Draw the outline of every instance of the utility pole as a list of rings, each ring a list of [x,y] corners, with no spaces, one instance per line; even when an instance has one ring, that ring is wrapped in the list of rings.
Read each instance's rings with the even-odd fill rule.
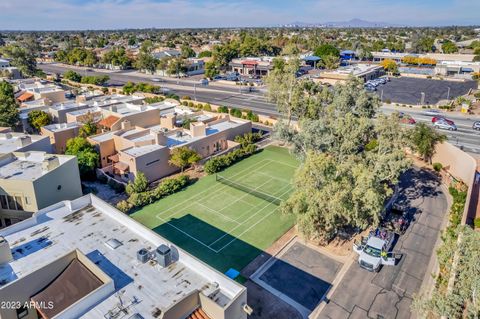
[[[449,100],[450,92],[450,87],[448,87],[447,96],[447,100]]]

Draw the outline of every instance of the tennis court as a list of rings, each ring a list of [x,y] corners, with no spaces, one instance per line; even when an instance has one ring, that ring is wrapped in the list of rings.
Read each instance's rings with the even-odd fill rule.
[[[292,190],[291,180],[299,163],[282,147],[268,147],[262,151],[230,167],[217,175],[207,176],[184,190],[143,208],[130,216],[132,217],[197,257],[223,272],[231,268],[240,270],[293,226],[293,217],[280,214],[279,203],[289,197]]]

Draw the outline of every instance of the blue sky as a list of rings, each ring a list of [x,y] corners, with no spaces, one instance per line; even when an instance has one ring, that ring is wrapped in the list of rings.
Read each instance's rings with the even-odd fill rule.
[[[265,26],[284,24],[296,21],[313,23],[317,22],[342,21],[358,18],[371,21],[410,25],[465,25],[480,24],[480,0],[309,0],[300,1],[290,0],[221,0],[217,1],[211,0],[0,0],[0,30],[10,30],[95,29],[140,28],[155,27],[159,28],[196,27]]]

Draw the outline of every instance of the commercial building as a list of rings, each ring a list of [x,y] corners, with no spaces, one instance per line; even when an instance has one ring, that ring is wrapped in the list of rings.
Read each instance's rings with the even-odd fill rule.
[[[194,318],[199,312],[207,319],[246,319],[248,310],[246,288],[233,281],[91,194],[71,201],[63,201],[41,210],[31,218],[0,231],[0,300],[20,307],[0,307],[1,319],[74,318],[177,319]]]
[[[465,62],[447,61],[437,63],[433,72],[437,75],[446,76],[462,76],[464,75],[471,76],[472,73],[476,72],[480,72],[480,62]]]
[[[9,226],[9,225],[32,216],[32,214],[41,209],[63,200],[74,199],[82,195],[78,166],[77,160],[75,156],[53,155],[42,152],[33,151],[29,152],[16,152],[5,154],[0,156],[0,227]]]
[[[240,75],[265,76],[273,69],[273,57],[249,57],[245,58],[241,58],[233,59],[229,64],[231,71],[239,73]]]
[[[251,122],[237,119],[233,120],[227,115],[210,115],[206,112],[192,117],[196,122],[191,123],[189,130],[176,126],[176,114],[168,114],[161,117],[160,123],[152,126],[145,127],[133,126],[127,121],[121,122],[122,129],[89,137],[88,140],[99,149],[102,169],[107,172],[125,181],[132,180],[140,172],[144,173],[149,181],[153,181],[173,173],[179,169],[169,164],[170,151],[176,147],[183,146],[189,147],[199,153],[204,158],[224,151],[237,145],[233,141],[236,136],[251,132]]]
[[[372,64],[352,64],[352,65],[341,67],[335,70],[324,71],[318,74],[319,75],[312,80],[334,85],[336,83],[345,81],[349,79],[349,77],[356,77],[366,81],[377,78],[385,74],[383,67],[378,65]]]
[[[452,54],[434,53],[416,54],[410,53],[390,52],[386,52],[380,51],[382,52],[372,52],[373,60],[375,62],[379,62],[386,59],[390,59],[400,63],[404,57],[414,57],[434,59],[438,63],[446,61],[461,62],[473,62],[475,55],[473,54]]]
[[[71,123],[57,123],[48,125],[41,128],[41,132],[42,136],[48,137],[52,146],[54,153],[59,154],[63,154],[66,149],[66,144],[69,139],[77,137],[80,129],[82,125],[76,121]]]
[[[13,152],[41,151],[51,153],[52,149],[49,138],[45,136],[37,135],[31,135],[23,133],[13,132],[7,132],[3,133],[0,133],[0,155],[1,155]]]

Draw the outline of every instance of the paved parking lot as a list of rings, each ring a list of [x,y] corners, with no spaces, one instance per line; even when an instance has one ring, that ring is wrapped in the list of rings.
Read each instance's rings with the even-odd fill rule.
[[[267,290],[278,296],[283,300],[292,305],[301,313],[306,317],[309,313],[315,309],[331,287],[332,283],[343,264],[342,263],[327,256],[297,241],[295,241],[286,251],[268,264],[263,271],[255,276],[254,281]]]
[[[402,176],[400,184],[401,191],[398,201],[410,209],[423,212],[415,214],[415,221],[398,241],[393,250],[402,253],[403,257],[398,265],[389,267],[383,267],[379,273],[372,273],[360,268],[356,262],[352,264],[334,291],[328,303],[320,314],[320,318],[344,319],[361,318],[394,318],[402,319],[411,317],[410,307],[414,293],[419,292],[423,281],[429,274],[428,266],[445,219],[445,215],[448,207],[446,196],[441,190],[439,180],[428,171],[417,169],[411,169]]]
[[[425,92],[425,99],[424,104],[435,104],[441,100],[447,99],[448,92],[448,88],[450,88],[450,99],[467,93],[471,87],[476,89],[477,85],[476,81],[460,82],[452,81],[412,78],[402,77],[400,78],[391,78],[391,81],[386,83],[385,85],[379,85],[376,92],[379,96],[383,96],[383,101],[389,100],[393,103],[399,103],[415,105],[420,104],[421,98],[421,93]]]

